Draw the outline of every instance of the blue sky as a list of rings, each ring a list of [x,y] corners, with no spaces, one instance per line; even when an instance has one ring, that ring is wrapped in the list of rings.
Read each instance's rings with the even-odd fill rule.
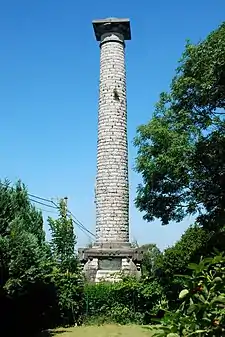
[[[46,198],[57,198],[68,196],[70,209],[85,226],[94,232],[95,225],[94,185],[96,170],[97,117],[99,66],[99,48],[94,36],[91,23],[93,19],[108,17],[127,17],[131,18],[132,40],[127,43],[126,53],[127,65],[128,115],[131,205],[130,209],[131,239],[143,243],[155,242],[162,249],[175,242],[191,222],[190,218],[179,224],[173,223],[163,228],[158,221],[149,224],[142,220],[142,215],[135,209],[133,201],[140,178],[133,170],[136,151],[132,145],[137,126],[149,120],[160,92],[167,89],[184,47],[187,38],[197,42],[218,26],[224,18],[225,8],[225,0],[194,0],[185,1],[147,0],[134,1],[72,0],[6,0],[0,0],[0,111],[1,115],[0,154],[1,158],[0,179],[7,177],[13,182],[20,178],[29,187],[29,192]],[[90,240],[77,228],[78,246],[86,245]],[[52,214],[44,212],[45,217]]]

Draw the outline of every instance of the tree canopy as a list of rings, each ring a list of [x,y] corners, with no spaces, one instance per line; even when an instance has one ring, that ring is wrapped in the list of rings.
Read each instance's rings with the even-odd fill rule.
[[[225,201],[225,125],[224,117],[225,113],[225,22],[203,40],[195,45],[188,41],[175,75],[171,83],[170,90],[161,94],[150,122],[139,127],[134,143],[138,151],[136,162],[136,169],[142,176],[143,183],[138,186],[137,195],[135,202],[138,209],[144,213],[144,219],[152,222],[155,218],[160,219],[162,224],[167,225],[171,220],[179,222],[188,214],[197,214],[197,221],[206,228],[224,227],[225,213],[224,207]]]
[[[23,331],[23,335],[30,334],[44,328],[65,323],[72,324],[79,321],[83,304],[83,285],[77,257],[74,250],[76,239],[74,232],[72,221],[68,216],[65,204],[62,199],[59,204],[59,218],[55,220],[48,218],[52,236],[49,243],[45,239],[42,214],[31,203],[27,189],[19,180],[13,187],[8,181],[0,182],[0,302],[5,311],[1,318],[1,326],[5,328],[4,335],[12,335],[16,331]],[[13,323],[9,326],[4,323],[9,320]]]

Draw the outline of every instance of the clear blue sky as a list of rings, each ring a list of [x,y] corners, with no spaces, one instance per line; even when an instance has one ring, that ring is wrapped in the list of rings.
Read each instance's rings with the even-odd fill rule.
[[[131,229],[131,239],[141,243],[156,242],[160,248],[164,248],[176,241],[191,222],[189,218],[180,224],[172,224],[163,228],[157,221],[149,224],[143,221],[140,213],[135,209],[133,202],[137,185],[141,179],[132,169],[136,155],[132,142],[137,126],[149,120],[160,92],[167,89],[185,45],[185,39],[190,38],[193,42],[197,42],[220,24],[224,18],[225,8],[225,0],[193,0],[186,1],[146,0],[139,1],[67,0],[0,0],[0,111],[1,115],[0,154],[1,160],[0,179],[7,177],[13,181],[21,178],[31,193],[47,198],[68,196],[70,209],[85,226],[94,231],[95,224],[94,185],[96,169],[97,115],[99,66],[99,48],[94,36],[91,23],[93,19],[108,17],[127,17],[131,18],[132,40],[127,45],[128,124],[130,171],[131,205],[130,209]],[[87,237],[77,229],[79,247],[89,242]],[[44,216],[51,215],[45,212]]]

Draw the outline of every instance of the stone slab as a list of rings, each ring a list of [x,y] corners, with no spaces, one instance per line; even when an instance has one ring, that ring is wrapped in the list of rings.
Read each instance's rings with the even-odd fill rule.
[[[107,19],[103,19],[93,20],[92,22],[96,38],[97,41],[100,41],[102,35],[108,32],[116,32],[121,34],[124,36],[124,40],[131,40],[130,20],[126,18],[105,18]]]
[[[110,248],[112,249],[106,248],[79,248],[78,251],[79,258],[82,263],[86,263],[89,259],[90,260],[97,258],[97,259],[105,257],[113,258],[115,257],[126,258],[130,259],[135,263],[139,263],[142,261],[143,257],[143,251],[140,250],[136,248],[120,248],[122,249],[116,248]]]

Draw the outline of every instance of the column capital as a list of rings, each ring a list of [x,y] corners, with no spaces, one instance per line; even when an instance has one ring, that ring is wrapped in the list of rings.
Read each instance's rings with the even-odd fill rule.
[[[117,33],[123,35],[124,40],[131,40],[131,36],[130,21],[129,19],[109,18],[105,18],[107,19],[101,19],[92,21],[96,39],[97,41],[101,41],[101,36],[107,33]]]

